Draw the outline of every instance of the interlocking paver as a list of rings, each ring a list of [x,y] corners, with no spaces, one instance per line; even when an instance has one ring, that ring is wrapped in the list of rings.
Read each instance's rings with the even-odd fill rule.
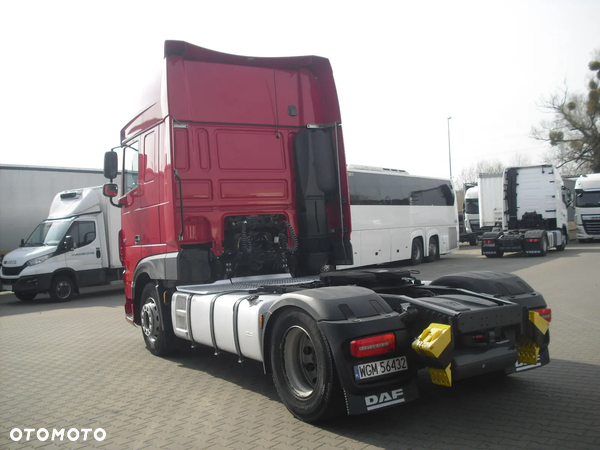
[[[103,295],[82,295],[65,304],[50,303],[43,298],[27,303],[17,301],[13,295],[0,295],[0,449],[83,449],[203,449],[236,448],[242,450],[275,449],[338,449],[365,450],[396,448],[425,449],[577,449],[600,448],[600,356],[596,322],[600,314],[598,267],[600,263],[600,244],[568,247],[559,257],[550,253],[544,260],[510,256],[494,262],[463,251],[422,267],[422,279],[432,279],[437,275],[476,268],[514,271],[543,293],[553,310],[551,364],[541,369],[500,379],[462,382],[449,389],[432,385],[426,373],[419,376],[421,399],[401,407],[369,415],[342,418],[320,425],[305,424],[292,417],[279,400],[270,377],[263,374],[262,364],[248,360],[240,365],[235,355],[222,354],[215,358],[211,349],[201,347],[187,354],[172,358],[156,358],[146,351],[139,331],[124,321],[121,291],[107,289]],[[12,428],[105,428],[107,440],[13,442],[8,435]],[[477,266],[466,268],[472,258]]]

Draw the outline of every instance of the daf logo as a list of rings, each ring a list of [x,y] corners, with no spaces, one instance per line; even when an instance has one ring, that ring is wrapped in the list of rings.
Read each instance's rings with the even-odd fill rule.
[[[6,265],[16,265],[17,263],[17,261],[15,260],[9,260],[7,261],[3,261],[3,264]]]
[[[384,392],[378,395],[374,395],[365,397],[365,402],[367,407],[367,411],[369,411],[405,402],[402,389],[398,389],[390,392]]]

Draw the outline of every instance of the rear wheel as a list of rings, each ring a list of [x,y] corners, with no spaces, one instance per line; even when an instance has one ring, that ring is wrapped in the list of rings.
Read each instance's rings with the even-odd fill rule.
[[[70,301],[74,294],[75,290],[75,286],[73,281],[69,276],[61,275],[63,276],[58,276],[52,281],[50,289],[49,294],[52,300],[58,302],[63,302]]]
[[[289,310],[277,318],[270,341],[270,359],[274,384],[283,403],[294,416],[306,422],[314,422],[334,417],[343,413],[343,397],[331,351],[327,343],[323,338],[315,320],[302,310]]]
[[[420,264],[423,260],[423,245],[420,239],[416,238],[417,239],[414,239],[412,243],[411,256],[411,263],[412,265],[416,265]]]
[[[476,246],[478,244],[478,240],[477,236],[471,236],[469,239],[469,244],[472,246]]]
[[[38,294],[34,293],[14,292],[14,293],[17,298],[18,299],[22,301],[28,301],[33,300],[36,296]]]
[[[427,262],[432,262],[436,260],[440,259],[440,257],[438,239],[434,236],[430,238],[429,242],[428,251],[428,255],[426,259]]]

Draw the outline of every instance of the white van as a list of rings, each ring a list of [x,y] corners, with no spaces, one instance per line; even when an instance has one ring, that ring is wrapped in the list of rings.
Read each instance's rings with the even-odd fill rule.
[[[26,241],[22,240],[20,248],[9,253],[3,258],[0,276],[2,290],[13,291],[20,300],[32,300],[40,293],[48,292],[54,301],[67,301],[83,287],[107,284],[122,278],[123,266],[119,257],[118,243],[120,226],[120,209],[110,206],[109,199],[102,195],[102,186],[60,192],[56,195],[51,205],[48,218],[40,223]]]

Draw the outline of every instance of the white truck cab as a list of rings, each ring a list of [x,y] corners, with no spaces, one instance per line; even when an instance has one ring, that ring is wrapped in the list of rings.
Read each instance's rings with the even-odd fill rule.
[[[101,186],[60,192],[56,195],[51,205],[48,218],[41,222],[26,240],[22,240],[21,247],[9,253],[2,260],[1,280],[2,290],[12,290],[20,300],[32,300],[37,294],[48,292],[54,301],[67,301],[83,287],[106,284],[121,278],[122,264],[119,259],[118,244],[118,235],[120,228],[120,211],[110,206],[107,199],[101,195]]]
[[[600,173],[581,175],[576,181],[575,186],[575,217],[577,238],[579,242],[587,242],[596,239],[600,239]]]

